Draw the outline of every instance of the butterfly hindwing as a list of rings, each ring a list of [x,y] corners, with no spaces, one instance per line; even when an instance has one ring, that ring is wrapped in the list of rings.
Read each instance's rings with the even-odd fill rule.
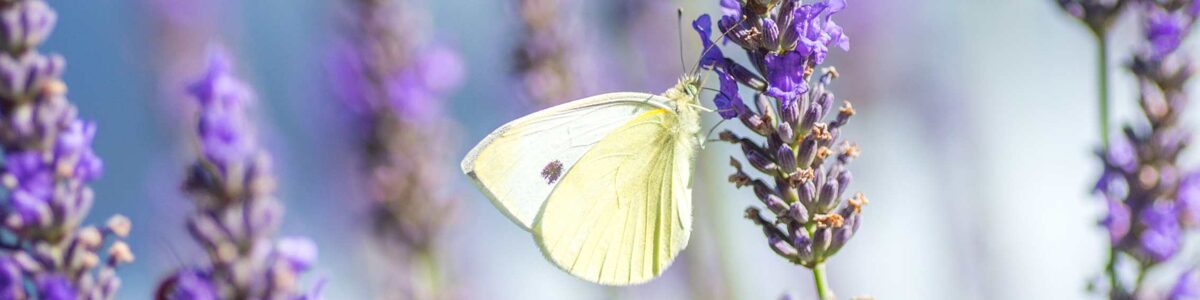
[[[668,100],[662,97],[641,93],[610,93],[573,101],[537,112],[506,124],[492,133],[471,150],[462,163],[462,169],[485,193],[497,208],[512,220],[526,230],[530,231],[544,203],[551,193],[584,154],[614,130],[645,112],[665,108]]]
[[[679,119],[671,110],[659,109],[645,112],[614,130],[583,155],[565,175],[544,205],[543,210],[534,227],[534,233],[545,256],[561,268],[578,277],[601,284],[620,285],[641,283],[660,275],[686,245],[691,227],[691,194],[688,186],[694,148],[681,141],[692,136],[682,136],[678,128]]]

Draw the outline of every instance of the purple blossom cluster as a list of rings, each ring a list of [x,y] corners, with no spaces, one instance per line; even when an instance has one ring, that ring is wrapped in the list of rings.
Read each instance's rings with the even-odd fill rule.
[[[446,46],[424,40],[422,35],[427,15],[416,5],[418,1],[398,0],[351,0],[346,5],[352,16],[331,70],[341,100],[351,111],[355,123],[361,126],[358,138],[363,187],[369,198],[374,245],[384,254],[387,289],[405,299],[432,299],[453,298],[454,288],[445,282],[449,268],[442,261],[441,235],[452,221],[458,199],[444,188],[448,177],[445,166],[453,147],[448,130],[452,127],[441,113],[445,95],[461,83],[464,68],[456,53]]]
[[[59,55],[38,53],[37,48],[51,34],[57,19],[55,11],[42,0],[0,0],[0,70],[0,145],[4,154],[0,177],[5,192],[0,205],[0,299],[113,299],[121,283],[115,268],[133,260],[133,254],[122,240],[131,230],[129,219],[119,215],[113,217],[103,226],[80,226],[94,202],[94,193],[88,185],[103,173],[103,163],[91,149],[97,125],[78,118],[76,107],[66,98],[66,85],[61,79],[66,61]]]
[[[726,57],[713,39],[709,15],[702,15],[692,23],[704,44],[701,65],[716,72],[720,82],[720,89],[714,100],[720,114],[725,119],[737,118],[756,138],[742,137],[728,130],[720,133],[720,140],[740,145],[746,163],[763,176],[748,174],[740,160],[730,158],[735,171],[728,180],[738,187],[750,187],[772,216],[769,220],[756,206],[746,209],[746,217],[761,226],[772,250],[793,263],[814,269],[819,288],[823,287],[823,262],[841,249],[855,233],[861,223],[861,209],[868,201],[861,193],[844,199],[852,177],[847,165],[860,153],[857,146],[840,138],[841,129],[856,112],[847,101],[838,109],[828,85],[839,75],[833,67],[826,68],[814,79],[815,69],[823,63],[831,46],[848,50],[849,39],[830,17],[846,7],[845,0],[824,0],[805,4],[797,0],[744,1],[722,0],[724,14],[718,24],[721,36],[743,49],[749,58],[751,69]],[[740,96],[743,86],[756,95],[748,106]],[[827,299],[832,295],[822,290],[821,297]]]
[[[1100,152],[1105,168],[1095,190],[1104,197],[1109,211],[1101,223],[1107,229],[1114,251],[1126,254],[1137,262],[1138,277],[1179,255],[1184,245],[1185,233],[1200,226],[1200,171],[1190,170],[1179,166],[1177,160],[1192,138],[1191,131],[1179,125],[1180,117],[1189,99],[1184,88],[1194,69],[1189,59],[1177,51],[1200,14],[1200,1],[1188,0],[1153,1],[1144,0],[1131,3],[1129,7],[1138,10],[1142,18],[1143,43],[1129,65],[1131,71],[1136,75],[1140,92],[1138,101],[1145,123],[1124,125],[1121,137],[1114,139],[1107,150]],[[1110,267],[1110,297],[1140,299],[1163,298],[1137,280],[1130,289]],[[1197,288],[1186,286],[1198,284],[1189,273],[1181,276],[1180,284],[1170,293],[1182,295]],[[1171,296],[1170,299],[1192,299]]]
[[[190,234],[206,251],[210,265],[180,268],[160,283],[157,294],[160,299],[318,299],[321,283],[309,290],[300,289],[299,277],[311,268],[317,256],[316,245],[308,239],[296,237],[272,240],[282,218],[283,207],[274,196],[275,182],[269,155],[257,146],[251,122],[246,116],[245,109],[253,99],[253,94],[247,85],[233,76],[230,62],[222,52],[214,50],[206,73],[187,90],[198,102],[198,123],[196,129],[199,158],[190,168],[183,188],[193,197],[197,209],[188,217],[187,227]]]

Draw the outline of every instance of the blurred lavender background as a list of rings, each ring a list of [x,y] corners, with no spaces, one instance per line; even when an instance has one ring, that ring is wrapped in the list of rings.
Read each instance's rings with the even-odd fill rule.
[[[1090,152],[1097,144],[1093,51],[1090,35],[1049,0],[989,1],[854,1],[836,18],[853,40],[851,52],[832,52],[829,60],[844,76],[833,85],[840,96],[853,101],[859,115],[845,130],[866,150],[854,166],[854,190],[868,192],[872,201],[859,236],[828,265],[833,287],[841,298],[868,294],[883,299],[1079,299],[1103,297],[1085,292],[1086,284],[1099,276],[1105,259],[1106,234],[1095,224],[1103,213],[1103,202],[1087,193],[1100,167]],[[186,0],[56,2],[60,23],[43,49],[63,54],[70,62],[65,77],[81,115],[100,124],[94,147],[106,163],[106,175],[95,183],[96,205],[87,224],[118,213],[131,217],[135,228],[128,240],[139,260],[122,269],[121,299],[147,299],[161,274],[184,264],[200,250],[185,234],[183,218],[190,205],[177,186],[191,149],[183,135],[193,118],[182,93],[183,83],[201,73],[206,45],[222,41],[239,60],[239,73],[258,90],[259,103],[253,110],[266,148],[274,153],[280,200],[289,208],[280,235],[306,235],[318,242],[321,256],[307,282],[327,277],[326,299],[384,298],[388,290],[372,286],[363,256],[365,195],[348,181],[358,170],[352,159],[355,145],[347,144],[347,111],[334,98],[326,63],[343,17],[335,1],[302,0],[218,1]],[[571,277],[544,260],[530,236],[502,216],[462,177],[447,179],[465,198],[444,242],[457,284],[466,298],[537,299],[658,299],[711,298],[770,299],[786,293],[807,297],[813,293],[808,271],[782,262],[762,244],[760,229],[742,218],[743,207],[757,202],[748,191],[736,191],[724,182],[732,146],[713,142],[703,153],[696,186],[695,240],[663,278],[633,288],[602,288]],[[677,32],[684,29],[684,59],[694,64],[700,45],[686,24],[679,28],[674,9],[683,8],[686,23],[701,13],[718,14],[718,1],[655,1],[651,4],[629,1],[578,1],[571,15],[582,63],[592,64],[586,85],[597,92],[626,90],[661,93],[679,76]],[[512,72],[513,49],[521,36],[515,0],[505,1],[424,1],[437,39],[459,49],[466,71],[463,85],[447,96],[446,113],[460,124],[454,130],[457,158],[495,127],[534,110]],[[1136,114],[1132,76],[1124,67],[1137,34],[1131,14],[1121,20],[1112,40],[1114,124],[1131,120]],[[1187,112],[1183,125],[1195,128],[1200,114]],[[1189,152],[1180,162],[1191,167],[1199,161]],[[1195,41],[1188,40],[1184,52],[1196,53]],[[457,161],[448,161],[445,168],[457,170]],[[1148,278],[1167,283],[1175,278]]]

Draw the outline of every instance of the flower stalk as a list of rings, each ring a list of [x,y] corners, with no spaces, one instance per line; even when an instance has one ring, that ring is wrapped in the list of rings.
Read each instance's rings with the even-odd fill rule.
[[[104,226],[80,226],[94,204],[94,193],[89,184],[101,176],[104,164],[91,148],[97,128],[95,123],[79,118],[77,108],[66,98],[67,86],[62,79],[66,61],[60,55],[39,53],[38,48],[49,36],[56,24],[58,14],[43,0],[2,0],[0,4],[0,138],[0,148],[3,152],[0,181],[4,191],[0,207],[0,299],[114,299],[122,281],[115,272],[119,266],[132,262],[134,257],[130,248],[123,240],[131,230],[130,220],[120,215],[111,217]]]
[[[1200,4],[1190,0],[1140,0],[1116,1],[1060,0],[1060,5],[1070,14],[1083,22],[1094,34],[1099,52],[1099,73],[1102,115],[1108,112],[1107,54],[1108,46],[1106,35],[1113,20],[1125,8],[1136,11],[1141,19],[1144,40],[1127,66],[1137,78],[1139,89],[1138,103],[1145,123],[1126,124],[1119,135],[1109,137],[1103,123],[1104,145],[1098,152],[1106,167],[1094,190],[1104,198],[1109,211],[1101,223],[1108,231],[1111,243],[1109,257],[1104,269],[1108,284],[1107,296],[1111,299],[1182,299],[1178,292],[1163,293],[1148,284],[1146,277],[1177,256],[1183,245],[1185,233],[1200,224],[1200,173],[1180,167],[1177,160],[1192,138],[1190,131],[1178,125],[1178,121],[1188,101],[1184,85],[1190,79],[1193,68],[1189,58],[1175,53],[1200,14]],[[1132,282],[1122,279],[1119,270],[1122,261],[1133,261],[1134,276]],[[1181,276],[1181,285],[1188,276]]]
[[[843,101],[839,108],[828,85],[840,75],[834,67],[821,67],[831,46],[849,50],[849,38],[831,17],[846,7],[844,0],[824,0],[806,4],[798,0],[738,1],[721,1],[723,15],[717,25],[722,36],[746,52],[750,62],[750,68],[725,57],[717,41],[712,40],[711,19],[707,14],[701,16],[692,23],[704,44],[700,65],[715,72],[721,86],[713,100],[720,115],[726,119],[737,119],[753,136],[742,136],[727,129],[719,134],[719,140],[740,146],[743,159],[731,157],[730,164],[735,171],[728,179],[734,186],[750,188],[763,206],[746,208],[745,216],[761,228],[771,250],[788,261],[811,270],[820,299],[833,299],[834,292],[830,289],[826,269],[826,261],[844,247],[861,224],[861,210],[869,201],[860,193],[844,198],[852,178],[848,164],[861,153],[858,146],[841,138],[841,130],[856,113],[848,101]],[[748,88],[755,96],[748,105],[741,97],[741,88]]]
[[[318,299],[323,282],[310,289],[301,289],[300,276],[312,268],[317,256],[316,244],[304,237],[289,237],[275,240],[274,236],[282,220],[284,207],[275,197],[276,180],[272,170],[270,154],[258,146],[254,127],[245,110],[254,101],[254,94],[246,84],[233,75],[231,62],[222,51],[212,51],[206,73],[187,90],[196,100],[199,108],[195,132],[198,157],[187,170],[183,190],[191,196],[196,208],[187,219],[187,230],[208,256],[206,265],[183,267],[173,272],[161,281],[156,292],[156,299]]]
[[[414,0],[350,0],[345,5],[353,17],[346,22],[347,30],[332,67],[338,99],[350,110],[359,150],[363,187],[369,198],[372,241],[388,261],[384,271],[390,275],[383,289],[403,299],[451,299],[459,297],[450,277],[450,267],[443,258],[442,233],[452,224],[458,201],[457,196],[443,188],[447,176],[444,166],[452,147],[451,125],[442,114],[443,97],[461,82],[463,67],[456,53],[444,45],[425,39],[427,16]]]

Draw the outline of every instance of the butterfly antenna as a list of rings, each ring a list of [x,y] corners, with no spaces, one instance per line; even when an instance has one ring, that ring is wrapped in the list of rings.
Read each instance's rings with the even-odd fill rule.
[[[681,72],[687,72],[686,61],[684,57],[683,35],[682,31],[683,31],[682,25],[683,26],[682,20],[683,14],[682,8],[677,8],[677,30],[680,64],[681,68]]]
[[[714,42],[703,50],[700,55],[701,60],[710,51],[718,47],[718,43],[734,30],[738,28],[747,19],[744,15],[738,22],[734,24],[728,29],[721,33],[714,41]],[[700,64],[699,60],[698,60],[691,73],[695,73],[699,70]]]

